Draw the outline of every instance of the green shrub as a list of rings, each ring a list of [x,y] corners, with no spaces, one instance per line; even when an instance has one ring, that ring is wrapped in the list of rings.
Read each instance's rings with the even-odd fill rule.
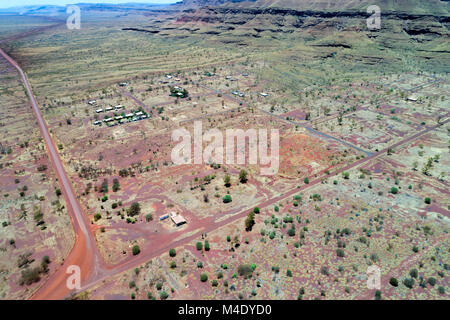
[[[411,269],[409,273],[409,275],[413,278],[417,278],[418,276],[418,270],[416,269]]]
[[[414,285],[415,281],[414,279],[410,278],[405,278],[403,281],[403,283],[407,288],[412,289]]]
[[[293,236],[295,236],[295,228],[293,227],[288,230],[288,235],[292,237]]]
[[[389,282],[391,286],[396,287],[398,286],[398,281],[397,279],[392,277]]]
[[[224,203],[228,203],[232,202],[232,197],[230,195],[226,195],[222,198]]]
[[[169,296],[167,292],[163,291],[160,293],[160,299],[162,300],[166,300]]]
[[[381,300],[381,291],[380,290],[376,290],[375,295],[375,299],[377,300]]]
[[[172,247],[169,251],[169,256],[171,257],[175,257],[176,255],[176,250],[173,248]]]
[[[248,278],[250,278],[252,276],[253,270],[251,266],[247,264],[242,264],[244,265],[239,265],[238,270],[239,275],[242,276],[247,279]]]
[[[208,279],[208,275],[206,273],[202,273],[200,276],[201,283],[202,282],[206,282]]]
[[[132,247],[132,254],[134,255],[138,255],[140,252],[140,247],[137,245],[136,245]]]

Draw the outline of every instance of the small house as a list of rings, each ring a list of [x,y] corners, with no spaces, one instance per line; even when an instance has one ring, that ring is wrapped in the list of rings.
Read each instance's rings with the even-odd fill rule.
[[[180,226],[186,223],[188,222],[184,219],[184,217],[179,214],[175,213],[176,212],[171,212],[170,217],[173,222],[176,226]]]
[[[419,101],[418,100],[418,98],[414,95],[412,95],[408,97],[408,101],[415,102]]]

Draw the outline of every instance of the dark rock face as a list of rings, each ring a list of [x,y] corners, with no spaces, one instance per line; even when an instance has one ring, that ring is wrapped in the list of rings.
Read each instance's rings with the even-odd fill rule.
[[[231,3],[234,4],[234,3],[238,3],[246,1],[256,2],[258,0],[184,0],[179,4],[185,7],[193,8],[197,8],[207,6],[218,6]]]
[[[348,21],[355,20],[365,21],[369,16],[366,12],[350,11],[329,12],[317,11],[301,11],[288,9],[270,8],[241,8],[207,7],[205,8],[186,10],[183,15],[176,20],[181,23],[196,22],[204,23],[212,25],[225,25],[229,26],[244,25],[251,21],[261,21],[260,25],[255,27],[255,31],[290,32],[289,28],[298,28],[311,27],[316,20],[316,26],[322,22],[333,21],[335,29],[344,28]],[[400,13],[387,13],[383,15],[383,20],[401,22],[405,25],[403,28],[406,33],[412,36],[423,35],[448,35],[447,26],[450,20],[449,16],[420,15]]]

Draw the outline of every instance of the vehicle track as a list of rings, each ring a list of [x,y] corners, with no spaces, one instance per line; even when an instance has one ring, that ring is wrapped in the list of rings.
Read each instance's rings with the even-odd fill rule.
[[[0,54],[13,66],[17,69],[21,77],[29,98],[31,105],[33,111],[44,139],[51,162],[57,174],[58,179],[72,223],[76,237],[74,246],[64,261],[63,265],[58,267],[55,273],[50,276],[46,283],[37,290],[32,298],[35,299],[56,299],[61,297],[61,294],[67,294],[69,290],[66,285],[66,280],[68,276],[66,272],[68,266],[73,265],[79,266],[81,270],[81,280],[86,282],[91,274],[100,273],[104,265],[103,259],[97,248],[95,238],[93,234],[90,230],[90,224],[78,200],[71,183],[65,171],[54,142],[50,134],[47,126],[43,118],[25,73],[15,61],[0,48]]]

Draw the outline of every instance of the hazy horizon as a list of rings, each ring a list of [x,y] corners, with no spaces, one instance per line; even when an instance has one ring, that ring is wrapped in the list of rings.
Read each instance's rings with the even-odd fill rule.
[[[10,1],[0,0],[0,8],[9,8],[25,6],[40,5],[55,5],[64,6],[69,4],[84,3],[106,3],[110,4],[131,3],[138,3],[165,4],[169,4],[177,2],[182,0],[120,0],[81,0],[77,1],[71,0],[15,0],[13,6]]]

